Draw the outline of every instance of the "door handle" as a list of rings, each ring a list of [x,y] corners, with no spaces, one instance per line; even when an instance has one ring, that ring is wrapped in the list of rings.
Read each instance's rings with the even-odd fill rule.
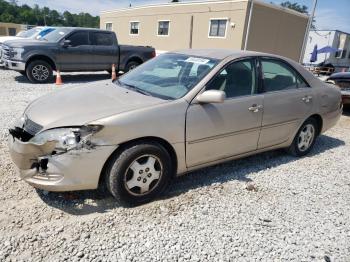
[[[260,112],[258,111],[264,107],[261,105],[253,104],[252,106],[247,109],[250,111],[251,111],[255,113]]]
[[[312,100],[312,96],[306,96],[301,99],[306,103],[308,103]]]

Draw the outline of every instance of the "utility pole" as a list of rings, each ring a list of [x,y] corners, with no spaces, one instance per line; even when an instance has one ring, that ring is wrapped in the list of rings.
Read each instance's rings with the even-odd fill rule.
[[[250,26],[252,17],[252,13],[253,9],[254,0],[250,0],[250,8],[248,22],[246,30],[245,39],[244,50],[247,50],[248,38],[249,40]]]
[[[317,4],[317,0],[313,0],[313,6],[310,17],[309,18],[307,26],[305,33],[303,42],[300,56],[299,61],[299,63],[302,63],[305,53],[305,50],[310,29],[314,19],[314,16]]]

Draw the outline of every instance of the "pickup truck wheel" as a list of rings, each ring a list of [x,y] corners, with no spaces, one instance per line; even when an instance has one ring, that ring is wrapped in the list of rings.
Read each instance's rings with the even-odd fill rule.
[[[125,72],[126,72],[130,71],[134,69],[138,66],[140,65],[140,63],[136,61],[131,61],[129,62],[128,62],[125,68]]]
[[[51,65],[45,61],[41,60],[37,60],[35,61],[30,62],[26,69],[26,74],[29,80],[33,83],[47,83],[53,80],[53,71]]]
[[[117,154],[110,160],[106,169],[105,178],[106,186],[110,192],[116,199],[119,203],[129,205],[135,205],[145,203],[150,201],[160,194],[168,184],[172,175],[172,162],[169,154],[164,147],[157,143],[141,142],[142,143],[133,144],[124,149],[121,153]]]

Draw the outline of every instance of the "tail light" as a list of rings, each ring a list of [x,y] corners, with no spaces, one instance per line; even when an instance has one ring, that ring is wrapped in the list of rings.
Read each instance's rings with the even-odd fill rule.
[[[156,57],[156,52],[157,51],[153,50],[151,56],[152,58]]]

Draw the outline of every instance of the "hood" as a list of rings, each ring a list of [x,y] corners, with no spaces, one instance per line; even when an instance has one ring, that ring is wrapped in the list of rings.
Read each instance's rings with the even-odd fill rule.
[[[24,39],[26,38],[23,38],[15,36],[3,36],[1,37],[0,38],[0,43],[2,43],[6,41],[15,40],[19,40]]]
[[[5,44],[10,47],[22,47],[36,46],[46,45],[44,46],[51,45],[56,45],[56,43],[48,42],[43,40],[39,40],[23,38],[17,39],[16,37],[16,40],[7,41]]]
[[[350,79],[350,72],[338,72],[340,73],[335,73],[331,75],[328,79],[332,80],[339,79]]]
[[[26,110],[25,113],[29,119],[40,125],[45,129],[67,126],[80,126],[99,119],[128,111],[135,110],[166,102],[168,101],[158,98],[144,95],[128,89],[126,89],[110,82],[110,80],[88,84],[73,88],[67,88],[44,96],[31,103]]]

